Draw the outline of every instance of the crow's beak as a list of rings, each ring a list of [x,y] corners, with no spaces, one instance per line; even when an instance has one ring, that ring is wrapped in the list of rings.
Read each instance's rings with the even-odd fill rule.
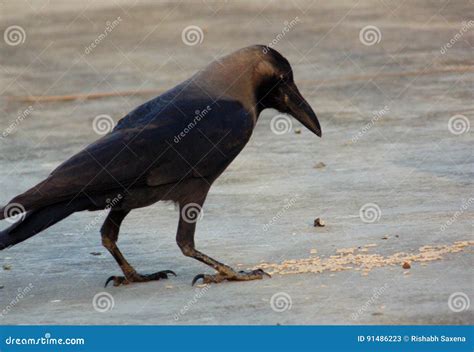
[[[316,115],[309,104],[303,97],[294,83],[290,83],[286,92],[287,96],[286,103],[289,113],[311,131],[321,138],[322,134],[320,125]]]

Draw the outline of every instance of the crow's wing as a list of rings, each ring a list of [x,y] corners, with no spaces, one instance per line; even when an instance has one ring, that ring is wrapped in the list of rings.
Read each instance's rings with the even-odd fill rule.
[[[158,184],[174,182],[183,178],[189,170],[173,156],[174,152],[168,143],[168,139],[163,134],[172,133],[173,128],[169,128],[129,129],[115,131],[87,147],[60,165],[43,181],[29,190],[13,199],[10,203],[18,203],[27,209],[40,207],[76,197],[82,195],[91,195],[115,189],[123,190],[146,184],[149,171],[160,168]]]
[[[19,203],[28,210],[44,206],[84,195],[105,194],[112,190],[125,190],[143,185],[154,186],[178,182],[191,177],[204,177],[221,173],[244,146],[250,136],[252,125],[247,123],[245,112],[240,104],[232,102],[219,102],[220,108],[215,108],[196,125],[192,125],[195,110],[193,106],[181,107],[178,112],[173,108],[147,119],[142,118],[146,113],[134,111],[119,122],[118,126],[110,133],[84,149],[60,165],[43,181],[24,193],[12,199],[9,203]],[[186,134],[180,139],[176,137],[183,136],[183,130]]]

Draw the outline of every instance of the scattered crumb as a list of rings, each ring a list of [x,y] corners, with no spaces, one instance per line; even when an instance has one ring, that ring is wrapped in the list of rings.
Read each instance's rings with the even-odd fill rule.
[[[390,237],[387,236],[384,236],[380,239],[386,240]]]
[[[52,303],[57,303],[62,301],[58,299],[54,300],[49,301]]]
[[[345,248],[337,249],[336,252],[338,254],[353,254],[356,250],[356,248],[354,247],[350,248]],[[335,257],[337,257],[336,255]]]
[[[295,128],[294,131],[295,134],[301,134],[301,129],[299,128]]]
[[[171,289],[174,287],[171,285],[166,285],[165,288],[167,289]]]
[[[102,254],[101,252],[90,252],[90,254],[94,256],[98,256]]]
[[[408,262],[404,262],[402,266],[403,269],[410,269],[411,267],[410,263]]]
[[[317,254],[317,249],[311,249],[310,252],[310,254]]]
[[[384,314],[381,312],[374,312],[373,311],[372,316],[379,316]]]
[[[3,289],[5,287],[2,285],[0,285],[0,289]]]
[[[314,167],[314,168],[318,169],[326,167],[326,164],[322,162],[318,162]]]
[[[323,227],[325,226],[325,222],[320,218],[316,218],[314,221],[314,227]]]
[[[409,271],[405,271],[404,270],[403,275],[408,275],[411,273]]]
[[[11,270],[12,266],[9,264],[4,264],[3,267],[4,270]]]
[[[469,250],[467,247],[474,246],[474,241],[457,241],[451,244],[439,245],[426,245],[419,248],[417,252],[399,252],[386,256],[379,254],[366,253],[363,251],[367,246],[360,250],[356,248],[358,247],[337,249],[336,254],[328,257],[314,255],[307,258],[295,259],[286,260],[280,263],[262,263],[258,267],[272,274],[276,274],[321,273],[326,271],[333,272],[344,271],[348,270],[363,271],[362,275],[365,276],[373,269],[383,267],[399,267],[401,263],[407,262],[411,268],[412,262],[418,262],[422,265],[429,262],[443,259],[446,255]]]

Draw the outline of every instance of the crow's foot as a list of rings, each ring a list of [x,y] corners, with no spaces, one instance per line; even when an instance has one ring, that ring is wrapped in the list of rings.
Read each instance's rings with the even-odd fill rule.
[[[132,273],[126,276],[112,276],[108,278],[106,282],[104,287],[106,287],[109,282],[113,281],[114,286],[126,285],[131,283],[140,282],[145,282],[163,279],[167,279],[169,274],[176,275],[173,271],[169,270],[165,270],[149,274],[141,275],[135,272]]]
[[[192,284],[193,286],[198,280],[202,279],[203,284],[215,283],[219,283],[226,280],[229,281],[242,281],[257,280],[261,279],[265,276],[271,277],[272,276],[261,269],[257,269],[250,272],[242,271],[236,272],[231,275],[224,273],[219,273],[214,275],[200,274],[194,277]]]

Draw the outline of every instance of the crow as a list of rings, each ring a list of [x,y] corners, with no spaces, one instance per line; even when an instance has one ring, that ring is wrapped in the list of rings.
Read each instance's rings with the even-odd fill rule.
[[[261,112],[269,107],[292,116],[321,138],[321,128],[315,113],[299,91],[294,82],[292,69],[287,59],[270,46],[254,45],[239,50],[214,61],[182,83],[136,108],[120,120],[112,131],[88,146],[61,164],[44,180],[25,192],[15,197],[0,209],[0,220],[13,217],[21,219],[0,233],[0,250],[12,246],[37,234],[75,212],[104,210],[109,212],[100,230],[103,245],[115,259],[123,272],[123,276],[111,276],[105,283],[113,282],[114,286],[163,279],[174,272],[166,270],[146,275],[139,274],[127,261],[117,246],[120,224],[131,210],[151,205],[159,201],[174,201],[179,207],[180,216],[176,239],[182,253],[212,267],[217,273],[213,275],[201,274],[195,277],[192,284],[201,278],[203,283],[218,283],[224,281],[241,281],[261,279],[267,274],[262,270],[238,271],[208,256],[196,249],[194,239],[196,223],[211,185],[242,150],[251,136]]]

